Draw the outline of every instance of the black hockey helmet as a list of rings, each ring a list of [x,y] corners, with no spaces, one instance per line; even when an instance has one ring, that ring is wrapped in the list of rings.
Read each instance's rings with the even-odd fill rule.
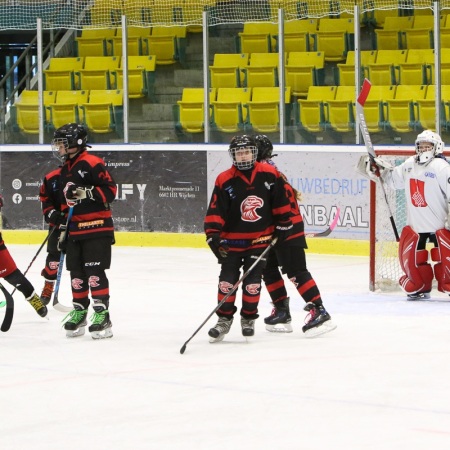
[[[258,149],[254,138],[248,135],[241,135],[233,137],[230,143],[229,149],[229,153],[232,159],[234,166],[241,170],[247,170],[252,169],[257,158]],[[251,159],[246,161],[236,161],[236,152],[245,149],[251,151],[252,155]]]
[[[256,135],[255,138],[254,137],[258,150],[257,160],[258,162],[263,160],[270,159],[273,155],[272,156],[273,147],[272,143],[269,138],[265,135]]]
[[[51,144],[53,153],[57,158],[63,161],[67,158],[67,150],[73,148],[77,148],[77,152],[82,151],[87,147],[91,147],[87,143],[88,139],[87,130],[83,125],[75,123],[69,123],[55,130]],[[61,155],[59,152],[61,144],[62,146],[63,144],[66,151],[66,155]]]

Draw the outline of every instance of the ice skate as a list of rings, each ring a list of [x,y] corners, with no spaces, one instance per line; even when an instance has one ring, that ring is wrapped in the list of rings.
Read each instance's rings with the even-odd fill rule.
[[[48,311],[47,307],[43,303],[38,295],[34,292],[33,293],[31,297],[26,299],[39,315],[39,316],[43,317],[43,318],[47,316],[48,312]]]
[[[89,332],[91,333],[91,337],[96,340],[100,339],[109,338],[113,338],[112,327],[112,322],[110,321],[110,317],[109,312],[103,304],[98,306],[94,306],[94,313],[90,319],[92,323],[89,327]]]
[[[224,337],[229,331],[233,322],[233,317],[229,318],[219,317],[217,324],[209,330],[208,334],[210,337],[210,343],[218,342],[222,341]]]
[[[430,299],[430,297],[431,297],[429,292],[423,292],[419,293],[409,294],[407,295],[407,299],[408,301],[425,300]]]
[[[71,338],[82,336],[85,334],[85,328],[87,324],[86,318],[87,316],[87,309],[84,309],[82,305],[74,303],[74,309],[62,320],[68,319],[64,324],[64,328],[66,331],[66,337]]]
[[[47,280],[46,278],[45,283],[40,298],[41,302],[45,305],[48,305],[51,299],[54,289],[55,281],[53,280]]]
[[[291,317],[289,307],[289,296],[283,300],[275,304],[273,309],[271,315],[265,318],[264,321],[266,325],[266,330],[273,332],[283,332],[289,333],[293,331],[291,324]]]
[[[306,337],[316,337],[320,335],[324,334],[333,330],[337,327],[331,320],[331,317],[322,305],[316,305],[312,302],[308,302],[303,309],[309,313],[305,320],[305,324],[302,329]]]
[[[242,335],[245,337],[250,337],[254,336],[254,332],[255,332],[254,328],[255,320],[253,319],[249,319],[242,317],[241,318],[241,323]]]

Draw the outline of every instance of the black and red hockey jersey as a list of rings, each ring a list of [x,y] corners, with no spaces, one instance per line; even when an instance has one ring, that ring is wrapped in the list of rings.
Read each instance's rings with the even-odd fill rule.
[[[61,169],[60,177],[61,189],[60,194],[62,204],[67,207],[66,201],[63,192],[65,186],[70,182],[77,186],[94,186],[93,193],[94,200],[85,200],[78,203],[74,206],[72,218],[69,225],[69,234],[70,238],[76,240],[89,239],[95,237],[114,236],[114,228],[110,204],[114,201],[117,190],[116,184],[107,169],[102,159],[85,151],[83,151],[65,162]]]
[[[290,224],[291,208],[282,177],[274,167],[256,162],[252,170],[244,172],[239,170],[234,166],[218,175],[208,208],[204,223],[204,229],[207,236],[214,233],[220,233],[220,237],[226,240],[231,251],[244,251],[250,248],[264,248],[269,244],[275,225],[279,223],[285,225]]]
[[[45,176],[40,187],[39,196],[45,220],[48,223],[52,226],[54,225],[49,218],[49,213],[53,210],[67,212],[68,208],[66,204],[61,204],[61,195],[60,178],[61,168],[59,167],[46,175]]]

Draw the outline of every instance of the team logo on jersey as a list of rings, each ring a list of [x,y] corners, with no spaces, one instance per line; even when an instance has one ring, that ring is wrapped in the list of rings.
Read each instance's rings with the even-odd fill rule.
[[[233,286],[232,284],[226,281],[220,281],[219,285],[219,289],[222,293],[226,294],[230,292]]]
[[[411,200],[412,204],[416,207],[428,207],[427,203],[425,199],[425,195],[424,188],[425,190],[425,185],[424,181],[419,180],[415,179],[410,179],[410,192]]]
[[[262,199],[256,196],[252,195],[247,197],[241,204],[241,217],[243,221],[250,222],[255,222],[262,218],[261,217],[256,210],[259,208],[263,207],[264,203]]]
[[[251,295],[257,295],[259,292],[260,284],[258,283],[253,283],[255,284],[250,284],[246,286],[246,291]]]

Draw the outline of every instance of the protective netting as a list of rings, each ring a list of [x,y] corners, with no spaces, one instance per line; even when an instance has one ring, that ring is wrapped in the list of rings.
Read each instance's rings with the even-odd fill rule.
[[[248,21],[277,21],[279,8],[283,8],[286,21],[302,18],[318,18],[338,15],[353,16],[355,0],[328,1],[323,0],[143,0],[0,0],[0,30],[15,29],[36,29],[36,18],[42,18],[43,29],[80,29],[87,25],[102,28],[120,25],[122,15],[126,15],[129,25],[146,27],[160,25],[164,26],[183,25],[190,26],[202,26],[202,10],[209,10],[210,25],[241,23]],[[408,14],[421,9],[431,11],[433,4],[430,0],[357,0],[363,14],[370,14],[375,10],[398,10],[399,14]],[[450,9],[450,0],[440,0],[440,10]]]

